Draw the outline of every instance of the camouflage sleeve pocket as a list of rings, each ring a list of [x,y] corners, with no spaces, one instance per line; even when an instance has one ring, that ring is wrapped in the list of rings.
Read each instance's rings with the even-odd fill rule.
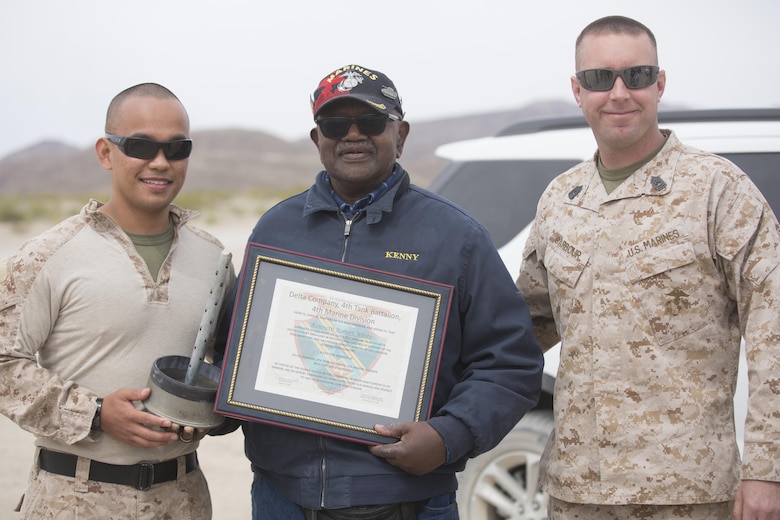
[[[0,312],[14,305],[17,301],[11,274],[12,257],[0,262]]]
[[[729,210],[728,215],[716,226],[716,250],[718,255],[730,262],[740,262],[743,266],[742,276],[755,286],[761,285],[766,278],[780,263],[780,239],[776,224],[763,203],[750,195],[741,195]]]
[[[732,261],[751,239],[760,225],[763,209],[761,202],[749,196],[742,194],[729,209],[724,219],[718,221],[715,232],[716,236],[716,253],[727,260]]]

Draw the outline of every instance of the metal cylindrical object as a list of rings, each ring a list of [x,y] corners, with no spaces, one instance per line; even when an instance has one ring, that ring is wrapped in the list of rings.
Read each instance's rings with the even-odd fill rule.
[[[166,356],[157,359],[153,364],[149,379],[151,394],[142,404],[148,411],[183,426],[190,426],[198,428],[213,428],[220,425],[225,418],[213,412],[221,371],[213,365],[205,363],[200,365],[194,384],[184,384],[190,359],[183,356]]]
[[[227,276],[230,270],[232,255],[229,251],[223,250],[221,254],[207,305],[202,318],[186,375],[183,381],[187,384],[192,384],[199,373],[199,367],[204,359],[208,344],[215,329],[219,312],[225,295]]]

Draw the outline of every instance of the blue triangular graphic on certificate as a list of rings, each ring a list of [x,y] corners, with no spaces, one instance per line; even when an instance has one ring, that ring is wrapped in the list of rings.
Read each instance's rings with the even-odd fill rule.
[[[321,389],[330,394],[338,393],[363,378],[372,368],[384,350],[386,340],[377,336],[370,327],[362,324],[317,316],[307,320],[296,320],[295,325],[295,336],[300,358],[312,378]]]

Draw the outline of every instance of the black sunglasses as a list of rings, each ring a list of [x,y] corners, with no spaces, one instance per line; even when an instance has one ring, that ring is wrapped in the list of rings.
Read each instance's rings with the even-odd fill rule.
[[[143,138],[119,136],[111,134],[104,134],[108,140],[117,145],[124,154],[130,157],[146,160],[152,160],[157,154],[161,148],[165,156],[168,160],[183,160],[190,156],[192,149],[192,143],[191,139],[184,139],[166,142],[160,142]]]
[[[324,117],[316,119],[315,121],[324,137],[331,139],[340,139],[346,136],[349,132],[351,126],[355,124],[359,132],[366,136],[376,136],[382,134],[385,130],[388,119],[399,122],[401,118],[393,114],[366,114],[354,118],[340,117]]]
[[[659,71],[659,66],[644,65],[642,66],[634,66],[623,69],[591,69],[576,72],[576,76],[583,88],[593,91],[607,91],[612,89],[617,77],[621,77],[626,87],[630,89],[638,89],[650,86],[656,82]]]

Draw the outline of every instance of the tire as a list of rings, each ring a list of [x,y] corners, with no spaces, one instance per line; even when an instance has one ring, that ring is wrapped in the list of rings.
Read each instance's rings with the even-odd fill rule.
[[[495,448],[469,461],[465,469],[459,476],[459,488],[457,494],[457,501],[462,520],[541,520],[547,518],[547,494],[536,491],[538,481],[541,455],[553,426],[552,411],[541,410],[528,413]]]

